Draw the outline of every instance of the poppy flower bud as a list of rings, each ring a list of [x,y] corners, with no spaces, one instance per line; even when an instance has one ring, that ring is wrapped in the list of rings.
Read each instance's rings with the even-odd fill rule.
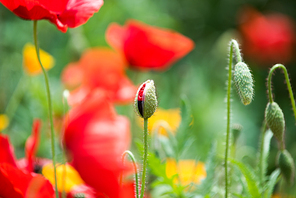
[[[277,164],[279,167],[283,176],[288,183],[291,184],[294,182],[295,167],[293,158],[287,150],[283,150],[279,152],[277,158]]]
[[[253,98],[254,93],[253,86],[253,80],[252,75],[247,65],[243,62],[239,62],[235,65],[234,72],[234,82],[236,86],[237,90],[243,104],[246,105],[250,104]]]
[[[157,105],[157,101],[155,89],[154,82],[153,80],[148,80],[142,84],[139,88],[137,92],[136,97],[134,103],[134,107],[139,115],[140,116],[145,119],[147,119],[151,117],[154,113],[156,109]]]
[[[265,112],[265,118],[268,126],[275,136],[279,142],[281,142],[283,141],[283,137],[285,126],[284,114],[279,106],[276,102],[271,102],[273,103],[268,103]]]

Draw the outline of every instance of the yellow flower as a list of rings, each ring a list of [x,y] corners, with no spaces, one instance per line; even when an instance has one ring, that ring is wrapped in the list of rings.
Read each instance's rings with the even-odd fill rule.
[[[57,174],[57,183],[58,191],[62,192],[63,190],[63,178],[64,180],[65,188],[64,188],[67,193],[71,191],[72,188],[79,185],[84,184],[84,181],[83,181],[78,173],[71,165],[67,164],[65,165],[61,165],[57,166],[56,170]],[[46,179],[47,178],[54,186],[54,172],[53,165],[51,164],[45,164],[47,165],[43,166],[42,173]],[[64,167],[65,169],[65,178],[64,175]]]
[[[41,67],[37,58],[35,47],[35,46],[29,43],[28,43],[24,46],[23,51],[23,66],[26,72],[30,75],[36,75],[41,73],[42,71]],[[42,64],[46,70],[50,69],[54,66],[55,62],[54,58],[48,53],[40,49],[40,57]]]
[[[0,114],[0,131],[4,130],[9,124],[9,120],[8,116],[4,114]]]
[[[153,132],[155,130],[159,127],[159,133],[163,135],[167,135],[166,129],[162,126],[164,126],[169,129],[172,133],[175,133],[179,126],[181,122],[181,120],[180,109],[176,108],[177,109],[171,109],[167,110],[160,108],[158,108],[152,117],[149,118],[148,124],[148,128],[149,132]]]
[[[194,160],[181,160],[177,163],[175,159],[167,159],[166,164],[166,174],[168,178],[172,178],[174,175],[178,174],[178,175],[177,179],[176,177],[174,181],[177,184],[179,180],[183,186],[185,186],[191,183],[198,184],[200,184],[202,180],[206,178],[207,172],[206,174],[205,164],[202,162],[197,162]]]

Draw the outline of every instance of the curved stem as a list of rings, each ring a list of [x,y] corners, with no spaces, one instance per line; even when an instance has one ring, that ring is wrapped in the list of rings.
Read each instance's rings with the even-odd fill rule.
[[[296,110],[294,97],[292,89],[289,78],[288,73],[285,66],[281,64],[275,64],[270,70],[268,77],[268,91],[269,99],[270,103],[273,102],[272,92],[271,83],[272,75],[275,69],[280,68],[283,70],[287,86],[289,93],[290,98],[292,107],[293,109],[295,121],[296,121]]]
[[[43,74],[44,74],[46,89],[47,93],[48,105],[49,114],[51,133],[51,144],[52,158],[54,169],[55,188],[55,190],[56,198],[58,198],[59,197],[57,185],[56,167],[55,150],[55,144],[54,139],[55,141],[55,135],[53,125],[53,124],[52,105],[50,89],[48,77],[47,73],[43,66],[41,62],[39,51],[39,48],[37,40],[37,22],[35,19],[34,24],[34,29],[33,27],[34,36],[34,40],[37,57],[42,69]]]
[[[141,186],[142,184],[141,189],[141,194],[140,198],[143,198],[144,196],[145,189],[146,173],[147,165],[148,149],[148,119],[146,119],[148,118],[144,119],[144,151],[143,164],[142,181]]]
[[[231,40],[230,43],[229,62],[228,71],[228,75],[227,94],[227,118],[226,137],[226,142],[225,157],[224,161],[225,175],[225,198],[229,197],[228,196],[229,175],[228,174],[228,162],[230,135],[230,129],[231,109],[231,94],[232,74],[233,54],[234,51],[236,57],[237,62],[241,62],[243,60],[242,59],[237,41],[235,40]]]
[[[134,156],[131,151],[128,150],[124,151],[124,152],[122,156],[122,160],[124,163],[124,159],[126,155],[129,155],[130,159],[131,158],[133,166],[134,166],[135,176],[136,192],[136,198],[139,198],[139,187],[138,174],[138,170],[136,160]],[[120,183],[122,183],[122,176],[121,174]]]

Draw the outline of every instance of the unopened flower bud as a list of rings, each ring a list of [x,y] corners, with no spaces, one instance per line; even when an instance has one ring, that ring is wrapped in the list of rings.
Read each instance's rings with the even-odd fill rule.
[[[142,84],[139,88],[137,92],[136,97],[134,103],[134,107],[136,110],[136,111],[142,118],[147,119],[153,115],[157,107],[157,99],[155,90],[154,81],[152,80],[148,80]]]
[[[277,158],[277,164],[279,167],[284,178],[289,184],[293,184],[294,180],[295,168],[294,161],[292,157],[288,151],[286,150],[281,150],[283,151],[279,151]]]
[[[254,93],[253,86],[253,80],[252,75],[247,65],[243,62],[239,62],[235,65],[234,72],[234,82],[236,86],[237,90],[243,104],[246,105],[250,104],[253,98]]]
[[[271,102],[273,103],[268,103],[265,112],[265,118],[268,126],[275,136],[279,142],[282,142],[284,133],[285,125],[284,115],[280,107],[279,106],[276,102]]]
[[[240,135],[243,128],[242,125],[238,124],[233,124],[232,128],[233,140],[234,145],[235,144]]]
[[[74,196],[74,198],[85,198],[85,194],[83,193],[76,193]]]

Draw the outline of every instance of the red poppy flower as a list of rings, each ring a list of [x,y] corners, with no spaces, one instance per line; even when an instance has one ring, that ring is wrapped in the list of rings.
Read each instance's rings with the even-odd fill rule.
[[[49,198],[54,198],[54,191],[52,185],[43,176],[36,174],[26,173],[15,167],[9,164],[5,163],[0,163],[0,183],[1,181],[0,190],[0,197],[9,197],[18,198],[29,197],[36,198],[40,197]]]
[[[15,167],[17,167],[16,159],[14,155],[14,150],[9,141],[9,139],[8,137],[4,135],[0,135],[0,163],[7,163]]]
[[[72,158],[72,164],[79,173],[81,177],[89,186],[93,187],[96,191],[104,194],[111,198],[122,198],[122,189],[119,184],[119,177],[126,168],[122,165],[121,156],[124,151],[129,148],[130,140],[130,130],[129,121],[126,117],[116,115],[113,107],[100,92],[93,92],[84,103],[73,108],[69,113],[64,136],[64,140],[66,147],[69,151]]]
[[[174,31],[151,26],[134,20],[129,20],[125,26],[121,26],[115,23],[111,24],[108,28],[106,34],[106,39],[109,44],[117,50],[123,53],[126,58],[128,62],[133,68],[143,70],[163,70],[167,69],[170,65],[190,52],[194,47],[194,42],[190,39]]]
[[[133,101],[134,96],[136,92],[136,88],[128,78],[126,77],[125,72],[126,64],[122,56],[110,49],[104,48],[94,48],[86,51],[82,54],[81,58],[78,63],[70,63],[64,70],[62,76],[62,80],[65,85],[69,88],[78,86],[79,88],[74,90],[71,94],[69,99],[69,103],[73,105],[82,102],[85,98],[91,91],[100,89],[101,91],[105,92],[111,102],[124,103]]]
[[[0,151],[1,155],[0,160],[0,197],[13,197],[17,198],[26,197],[31,197],[36,198],[41,197],[50,198],[54,196],[54,191],[52,185],[41,175],[30,172],[26,170],[27,169],[22,170],[19,165],[24,164],[24,167],[28,168],[28,160],[20,160],[24,162],[24,163],[20,163],[16,161],[14,155],[13,148],[9,141],[9,137],[0,134]]]
[[[49,0],[51,1],[45,0],[0,0],[1,3],[11,11],[18,16],[24,19],[31,20],[37,20],[46,19],[57,26],[58,29],[63,32],[66,32],[68,27],[74,28],[85,23],[93,14],[93,13],[98,11],[103,4],[103,0]]]
[[[251,8],[247,8],[242,12],[241,17],[242,25],[241,23],[240,29],[242,34],[243,42],[243,51],[245,54],[247,56],[262,64],[269,65],[277,63],[285,63],[290,61],[292,57],[293,53],[293,47],[295,39],[294,37],[295,33],[293,29],[293,22],[287,16],[280,14],[271,14],[265,16],[255,10]]]
[[[39,145],[39,139],[40,133],[41,121],[39,120],[35,120],[33,123],[32,135],[28,138],[26,142],[25,151],[27,162],[27,168],[26,166],[27,171],[32,172],[33,172],[34,168],[33,166],[33,162],[35,155],[37,149]]]

